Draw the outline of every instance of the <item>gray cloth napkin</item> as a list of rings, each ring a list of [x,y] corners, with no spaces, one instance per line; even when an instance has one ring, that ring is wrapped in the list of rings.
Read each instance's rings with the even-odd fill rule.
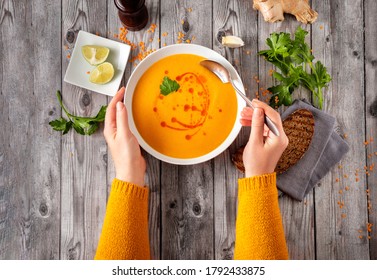
[[[335,132],[335,127],[336,121],[334,117],[322,111],[303,101],[297,100],[282,114],[282,120],[286,119],[290,114],[299,109],[306,109],[311,111],[314,117],[315,124],[314,133],[310,146],[304,155],[295,165],[290,167],[287,171],[277,176],[277,185],[279,190],[297,200],[302,201],[306,195],[330,170],[334,165],[340,161],[344,154],[348,152],[349,148],[348,144]]]

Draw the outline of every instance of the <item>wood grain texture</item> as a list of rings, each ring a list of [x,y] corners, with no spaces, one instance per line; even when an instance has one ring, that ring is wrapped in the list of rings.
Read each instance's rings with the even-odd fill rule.
[[[96,114],[101,106],[109,102],[110,98],[62,82],[78,31],[85,30],[115,40],[121,26],[113,0],[72,0],[56,1],[1,0],[0,5],[0,109],[1,126],[0,137],[0,259],[93,259],[105,214],[108,192],[115,173],[114,166],[102,133],[102,128],[89,138],[72,132],[63,136],[51,129],[48,122],[61,116],[61,110],[54,92],[62,88],[63,100],[69,110],[78,115],[87,116]],[[338,0],[312,0],[312,7],[320,14],[314,25],[300,25],[309,31],[314,55],[327,67],[333,79],[325,95],[324,110],[337,117],[339,133],[347,135],[350,151],[300,204],[287,196],[279,199],[290,259],[377,259],[377,208],[376,171],[365,174],[364,166],[369,167],[377,161],[377,97],[375,92],[377,67],[376,2],[371,0],[342,1]],[[150,189],[149,222],[152,258],[157,259],[233,259],[237,197],[237,179],[242,176],[229,161],[232,152],[247,141],[250,129],[244,128],[229,149],[211,161],[193,166],[177,166],[163,163],[144,152],[147,163],[146,183]],[[287,31],[294,32],[299,23],[291,16],[287,15],[284,22],[271,24],[265,22],[260,14],[252,9],[252,1],[232,0],[207,1],[203,0],[192,1],[186,0],[172,1],[146,0],[150,18],[147,27],[139,32],[129,32],[128,39],[136,44],[144,40],[147,49],[155,49],[178,42],[179,32],[184,34],[183,40],[210,47],[228,59],[241,75],[248,97],[253,98],[275,82],[268,74],[272,66],[257,56],[257,51],[266,48],[265,41],[271,32]],[[242,49],[227,49],[222,47],[219,40],[224,33],[240,36],[246,42]],[[141,49],[137,48],[132,52],[122,83],[125,84],[138,61],[130,61]],[[296,91],[294,97],[311,99],[307,91]],[[148,32],[151,23],[158,24],[154,32]],[[373,223],[372,231],[368,233],[368,223]]]
[[[258,73],[257,52],[258,31],[257,26],[257,12],[252,10],[252,1],[225,1],[213,1],[213,14],[214,21],[213,32],[213,49],[221,54],[230,61],[240,75],[244,85],[247,95],[251,98],[255,97],[258,87],[252,77]],[[235,229],[237,202],[237,179],[243,176],[234,166],[231,160],[231,155],[235,152],[237,148],[245,144],[249,137],[250,129],[244,128],[240,133],[232,145],[225,151],[214,159],[214,193],[215,259],[233,259],[234,248],[235,244]],[[226,35],[233,35],[241,37],[245,43],[245,47],[236,49],[226,48],[221,45],[221,38]]]
[[[162,234],[161,238],[163,259],[214,259],[213,244],[213,174],[212,161],[193,166],[175,166],[163,163],[161,167],[161,188]],[[161,33],[167,32],[166,44],[177,42],[180,31],[184,34],[183,42],[196,36],[195,43],[208,47],[212,47],[212,14],[212,6],[210,1],[201,0],[195,1],[176,1],[174,5],[166,1],[161,1]]]
[[[377,163],[377,96],[376,92],[377,78],[377,52],[376,48],[377,42],[377,35],[374,28],[377,26],[377,20],[376,16],[377,10],[377,2],[375,1],[368,0],[364,2],[365,18],[365,82],[366,100],[365,104],[366,116],[366,140],[370,142],[367,147],[367,165],[369,169]],[[368,232],[367,227],[363,228],[362,234],[365,238],[372,237],[369,241],[370,254],[370,258],[376,260],[377,258],[377,194],[377,179],[376,168],[373,173],[370,169],[367,178],[367,184],[369,191],[367,195],[368,224],[369,223],[373,224],[372,228],[372,232]]]
[[[114,34],[119,34],[119,28],[121,27],[121,23],[118,16],[118,11],[113,1],[108,1],[107,6],[107,32],[105,37],[112,40],[118,40],[114,36]],[[107,153],[104,154],[107,170],[107,198],[108,198],[110,191],[111,184],[116,175],[115,168],[111,155],[110,151],[111,150],[107,149]],[[124,76],[129,76],[131,71],[131,63],[127,63],[125,71]],[[123,77],[121,84],[121,86],[125,86],[125,78]],[[107,102],[110,103],[112,97],[107,97]]]
[[[51,131],[48,122],[60,114],[55,105],[54,91],[60,86],[60,78],[51,74],[60,72],[59,32],[57,37],[56,30],[60,29],[60,1],[51,1],[47,4],[42,1],[7,1],[0,2],[0,36],[1,40],[0,63],[0,98],[2,125],[0,151],[0,259],[59,259],[59,247],[54,245],[59,243],[60,192],[60,136]],[[51,42],[45,40],[45,36],[56,39]]]
[[[149,229],[151,252],[151,257],[154,259],[161,259],[161,247],[160,241],[161,235],[161,230],[160,205],[161,201],[160,196],[161,192],[160,169],[160,161],[155,158],[144,151],[142,152],[147,164],[146,183],[150,190],[149,201]],[[135,32],[133,40],[136,44],[141,41],[145,42],[146,50],[157,50],[160,46],[158,39],[160,38],[160,27],[158,26],[160,14],[159,4],[160,4],[158,0],[149,0],[145,2],[148,9],[149,17],[149,21],[146,28],[140,32]],[[157,26],[152,33],[150,27],[152,24],[156,24]],[[136,67],[133,64],[132,70]]]
[[[335,116],[339,124],[339,130],[348,134],[347,139],[350,145],[350,150],[340,163],[342,168],[334,167],[328,175],[323,179],[321,188],[317,188],[315,194],[317,259],[369,259],[369,244],[366,238],[360,239],[358,231],[364,227],[368,220],[366,205],[367,200],[365,191],[366,179],[362,169],[366,163],[365,158],[364,135],[365,137],[364,90],[363,2],[364,1],[313,1],[313,6],[319,13],[318,25],[313,27],[312,37],[315,51],[315,56],[326,64],[332,77],[332,81],[324,105],[324,110]],[[359,168],[360,178],[358,183],[355,179],[355,171]],[[318,53],[315,46],[323,46],[322,50]],[[340,182],[335,182],[337,177]]]
[[[315,223],[314,202],[313,191],[310,191],[302,202],[295,201],[288,197],[282,197],[279,201],[281,213],[283,220],[284,229],[286,237],[290,259],[295,259],[299,260],[304,259],[315,259]],[[296,21],[292,15],[286,15],[285,30],[290,32],[292,34],[296,31],[299,26],[309,33],[305,39],[306,43],[312,46],[310,38],[311,38],[310,33],[312,25],[303,25]],[[295,91],[295,98],[300,99],[304,99],[312,101],[311,93],[303,87],[300,88]]]
[[[149,213],[149,225],[151,252],[152,259],[160,259],[160,233],[161,229],[160,224],[160,161],[142,150],[147,165],[146,184],[149,188],[150,192]],[[146,50],[155,50],[160,47],[160,43],[158,39],[161,37],[159,25],[160,13],[159,7],[160,3],[159,0],[147,0],[145,3],[148,10],[149,20],[145,28],[136,32],[129,32],[126,37],[133,43],[137,45],[141,41],[145,42]],[[110,39],[119,41],[119,39],[114,38],[114,34],[119,34],[122,25],[118,17],[118,11],[112,1],[108,1],[108,30],[107,35]],[[131,74],[135,67],[140,61],[138,60],[133,61],[140,51],[140,46],[134,50],[132,50],[126,68],[122,84],[125,86]],[[107,169],[107,177],[108,191],[115,176],[115,171],[109,150],[108,152]],[[157,26],[153,32],[151,32],[150,26],[155,23]],[[109,103],[112,98],[108,98]]]
[[[102,133],[99,131],[89,137],[80,135],[71,131],[62,138],[62,162],[61,169],[62,179],[61,202],[61,259],[92,259],[95,253],[106,208],[106,163],[104,159],[107,149]],[[64,39],[62,47],[63,76],[69,61],[67,55],[73,48],[75,39],[79,30],[83,30],[93,33],[106,34],[107,30],[106,18],[107,8],[106,1],[69,0],[63,1],[62,12],[63,17],[62,34]],[[91,116],[96,114],[102,105],[106,104],[106,97],[102,95],[65,83],[63,83],[63,101],[73,114],[81,116]],[[69,46],[68,50],[63,46]]]
[[[280,210],[281,212],[288,249],[290,259],[315,259],[314,224],[314,204],[313,193],[311,190],[302,203],[295,201],[288,197],[283,197],[279,199]],[[264,21],[263,16],[259,14],[258,22],[259,28],[258,40],[259,50],[263,50],[267,49],[266,40],[272,32],[288,32],[292,34],[296,31],[297,27],[300,26],[307,31],[310,32],[310,25],[302,25],[295,20],[293,16],[285,15],[285,21],[271,24]],[[275,82],[269,71],[276,68],[271,64],[259,56],[259,86],[265,89],[273,86]],[[293,99],[300,99],[305,98],[311,100],[310,94],[304,89],[300,88],[295,91],[293,95]],[[306,43],[310,44],[310,34],[306,39]],[[280,113],[284,111],[284,107],[279,109]]]

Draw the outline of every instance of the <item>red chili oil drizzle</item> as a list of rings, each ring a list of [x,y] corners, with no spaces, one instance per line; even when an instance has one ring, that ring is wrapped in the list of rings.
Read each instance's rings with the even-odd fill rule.
[[[194,117],[192,113],[196,111],[200,112],[200,119],[194,123],[188,124],[183,122],[179,120],[175,117],[172,117],[170,121],[173,124],[171,125],[165,121],[163,121],[160,123],[162,127],[171,129],[175,130],[184,131],[198,129],[196,132],[190,135],[188,134],[184,137],[189,141],[194,135],[198,133],[208,117],[209,97],[208,88],[203,84],[206,82],[206,78],[202,76],[199,76],[194,73],[190,72],[186,72],[176,77],[176,81],[185,83],[190,82],[188,83],[192,84],[193,80],[200,84],[203,90],[204,91],[198,91],[197,94],[199,96],[204,100],[202,104],[203,108],[198,108],[197,106],[193,105],[195,100],[194,89],[190,87],[188,91],[192,96],[192,105],[187,104],[183,105],[183,111],[191,114],[191,119]],[[158,114],[157,101],[158,99],[155,100],[156,107],[153,108],[153,111]],[[165,97],[160,94],[158,98],[162,100]],[[178,93],[182,93],[182,83],[181,87],[178,91]],[[179,103],[175,106],[179,107]],[[175,111],[175,107],[173,109]]]

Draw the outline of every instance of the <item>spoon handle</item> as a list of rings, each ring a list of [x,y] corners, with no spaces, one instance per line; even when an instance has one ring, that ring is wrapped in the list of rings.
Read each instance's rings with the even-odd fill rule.
[[[280,134],[278,129],[272,120],[266,115],[265,116],[265,123],[270,130],[277,136],[281,135]],[[230,79],[232,85],[236,91],[245,101],[253,110],[254,108],[250,99],[246,97],[246,95],[240,90],[238,88],[234,83],[233,80]]]

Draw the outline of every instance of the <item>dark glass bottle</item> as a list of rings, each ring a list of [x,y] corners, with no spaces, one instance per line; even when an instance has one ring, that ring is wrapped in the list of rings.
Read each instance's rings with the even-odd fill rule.
[[[148,13],[147,9],[145,5],[145,0],[114,0],[114,2],[119,11],[118,12],[119,17],[122,23],[128,30],[133,31],[137,31],[143,29],[146,25],[148,21]]]

